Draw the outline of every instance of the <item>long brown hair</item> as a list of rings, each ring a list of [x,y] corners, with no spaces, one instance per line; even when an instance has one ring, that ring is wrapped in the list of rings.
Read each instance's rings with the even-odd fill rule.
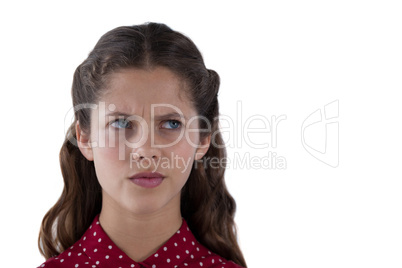
[[[147,69],[158,66],[167,67],[185,81],[188,86],[187,93],[199,116],[208,119],[199,121],[199,129],[208,129],[207,122],[210,123],[211,132],[200,131],[200,139],[213,133],[210,147],[202,159],[195,161],[188,180],[182,190],[181,199],[181,213],[197,239],[210,250],[225,258],[245,267],[246,263],[238,244],[234,217],[236,206],[234,199],[229,193],[224,182],[226,150],[218,125],[219,106],[217,97],[220,83],[219,75],[214,71],[206,68],[201,53],[189,38],[163,24],[155,23],[147,23],[142,25],[117,27],[103,35],[85,60],[75,70],[72,87],[72,97],[75,110],[75,119],[68,131],[60,152],[60,162],[64,183],[64,188],[58,201],[44,216],[39,234],[38,245],[41,253],[46,259],[59,254],[80,239],[96,215],[100,213],[102,200],[101,187],[97,179],[93,162],[86,159],[80,151],[76,143],[75,125],[78,119],[82,130],[90,131],[90,109],[83,109],[82,105],[96,102],[107,87],[108,76],[119,69],[130,68],[138,68]],[[212,160],[220,162],[219,167],[207,163]]]

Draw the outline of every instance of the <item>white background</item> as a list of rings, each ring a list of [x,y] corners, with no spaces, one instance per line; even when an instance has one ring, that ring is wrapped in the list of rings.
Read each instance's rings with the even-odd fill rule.
[[[221,75],[222,83],[219,97],[222,115],[236,116],[237,100],[242,102],[243,119],[257,114],[267,117],[285,115],[287,119],[278,123],[276,148],[253,149],[243,142],[228,149],[229,155],[248,152],[261,157],[271,150],[286,159],[287,169],[227,168],[227,184],[238,205],[236,219],[239,230],[239,240],[249,267],[402,267],[402,174],[401,169],[402,129],[401,80],[402,62],[402,9],[399,1],[268,1],[264,3],[255,1],[181,1],[63,1],[15,1],[0,5],[1,52],[1,166],[0,170],[1,242],[1,267],[36,267],[44,261],[37,248],[37,236],[42,217],[60,196],[63,185],[58,160],[58,153],[64,138],[64,118],[71,106],[70,89],[74,70],[86,57],[102,34],[118,26],[139,24],[150,21],[162,22],[190,37],[203,53],[207,67],[215,70]],[[334,168],[312,157],[304,148],[301,141],[301,125],[312,112],[337,99],[339,104],[339,165]],[[254,143],[270,142],[270,133],[252,135]],[[314,139],[316,148],[325,139],[325,127],[314,130],[322,132]]]

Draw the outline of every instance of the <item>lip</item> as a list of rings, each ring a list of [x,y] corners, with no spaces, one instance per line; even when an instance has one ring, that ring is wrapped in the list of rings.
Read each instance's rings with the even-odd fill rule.
[[[165,177],[163,174],[156,172],[143,172],[133,175],[135,176],[130,177],[130,180],[135,184],[142,187],[147,188],[154,188],[160,185]]]

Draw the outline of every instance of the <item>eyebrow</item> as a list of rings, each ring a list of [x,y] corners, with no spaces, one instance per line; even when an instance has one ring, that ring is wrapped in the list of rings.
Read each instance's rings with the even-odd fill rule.
[[[176,112],[166,113],[168,114],[158,115],[153,118],[159,120],[164,120],[174,118],[181,118],[187,120],[188,120],[187,117]],[[127,117],[134,116],[129,114],[117,111],[112,112],[108,113],[107,112],[106,116],[120,116]]]

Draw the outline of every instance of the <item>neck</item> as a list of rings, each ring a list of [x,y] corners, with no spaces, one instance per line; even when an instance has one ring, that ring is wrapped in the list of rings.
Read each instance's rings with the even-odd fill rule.
[[[126,210],[118,206],[110,199],[104,198],[102,204],[102,208],[99,219],[101,225],[105,232],[116,245],[132,259],[137,262],[141,262],[150,256],[169,240],[180,227],[182,223],[182,219],[180,211],[180,195],[178,195],[177,200],[172,200],[171,205],[160,210],[147,214],[137,214]]]

